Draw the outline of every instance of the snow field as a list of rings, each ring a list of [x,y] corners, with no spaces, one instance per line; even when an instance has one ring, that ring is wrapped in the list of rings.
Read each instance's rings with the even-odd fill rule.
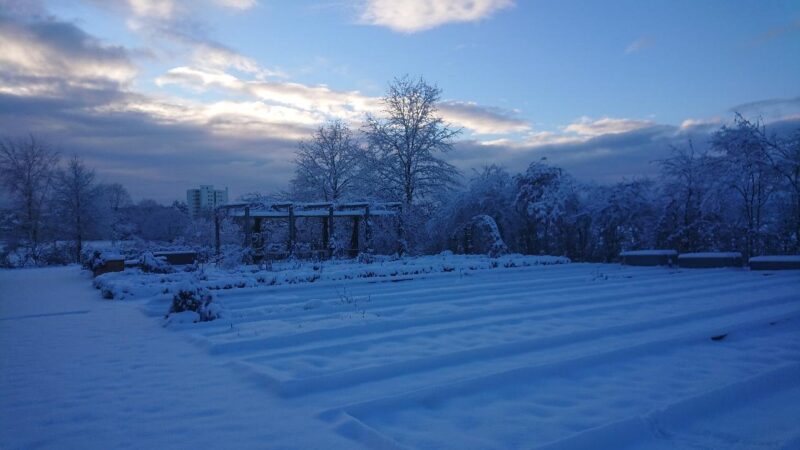
[[[755,272],[742,269],[679,269],[592,264],[535,264],[493,264],[487,259],[447,255],[372,266],[348,262],[312,270],[301,264],[280,269],[285,280],[301,280],[309,270],[323,273],[312,281],[214,290],[215,302],[225,308],[223,318],[211,322],[162,324],[174,288],[187,282],[193,274],[146,275],[134,273],[100,277],[109,289],[129,289],[124,301],[104,301],[84,276],[55,271],[65,279],[53,281],[60,294],[44,305],[20,298],[14,309],[0,311],[0,332],[15,345],[4,347],[3,360],[11,369],[1,381],[5,400],[0,435],[15,448],[79,446],[83,448],[115,448],[171,445],[232,445],[238,448],[315,448],[324,442],[332,448],[661,448],[790,448],[800,442],[800,430],[792,419],[800,414],[800,273],[791,271]],[[202,283],[222,284],[238,277],[254,280],[264,273],[211,271]],[[52,289],[30,280],[23,291]],[[61,297],[85,299],[60,304]],[[39,359],[43,347],[54,356]],[[380,272],[382,276],[352,276]]]
[[[177,327],[218,358],[229,360],[232,366],[291,404],[313,405],[318,417],[340,435],[371,447],[447,448],[519,448],[572,442],[588,433],[599,433],[616,423],[640,423],[660,409],[683,404],[695,405],[694,420],[709,415],[703,396],[732,385],[787,370],[800,362],[800,278],[797,273],[758,273],[735,269],[694,269],[640,268],[590,264],[571,264],[423,275],[401,282],[350,281],[234,290],[218,293],[228,315],[220,321]],[[642,444],[641,431],[628,426],[616,438]],[[778,388],[764,383],[762,396],[770,396]]]

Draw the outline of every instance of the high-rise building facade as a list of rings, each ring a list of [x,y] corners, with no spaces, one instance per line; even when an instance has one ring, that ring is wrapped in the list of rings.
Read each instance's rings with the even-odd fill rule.
[[[189,216],[196,217],[205,212],[213,211],[216,207],[227,204],[228,200],[228,190],[227,186],[224,190],[215,190],[213,185],[201,185],[199,189],[187,189],[187,201]]]

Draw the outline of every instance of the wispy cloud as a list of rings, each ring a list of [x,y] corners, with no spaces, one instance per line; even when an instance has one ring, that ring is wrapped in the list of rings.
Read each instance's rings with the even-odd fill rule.
[[[654,125],[652,121],[647,120],[616,118],[612,118],[606,117],[598,119],[594,119],[584,116],[578,120],[570,124],[563,128],[564,132],[574,133],[580,136],[593,137],[603,135],[624,133]]]
[[[516,112],[494,107],[485,107],[473,102],[448,101],[442,103],[439,108],[441,115],[448,121],[457,124],[470,130],[476,134],[500,134],[524,132],[531,129],[531,125],[526,121],[515,116]]]
[[[625,54],[630,54],[638,52],[650,47],[654,44],[651,38],[644,36],[640,37],[629,44],[625,49]]]
[[[792,118],[800,117],[800,96],[789,98],[778,98],[755,101],[737,105],[728,110],[732,113],[740,113],[746,116],[760,118],[768,122],[772,122]]]
[[[800,32],[800,17],[789,24],[773,27],[761,34],[751,41],[751,46],[759,46],[764,45],[771,41],[792,33]]]
[[[514,0],[405,0],[401,1],[393,0],[363,0],[360,18],[361,23],[387,27],[398,32],[413,33],[431,29],[449,23],[472,22],[487,18],[497,11],[514,6]]]

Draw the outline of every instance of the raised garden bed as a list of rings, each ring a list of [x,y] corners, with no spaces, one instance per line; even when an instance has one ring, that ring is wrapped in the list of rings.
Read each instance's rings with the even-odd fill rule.
[[[800,255],[772,255],[768,256],[763,256],[753,257],[749,259],[749,265],[751,270],[800,270]]]
[[[107,259],[102,263],[93,268],[92,272],[95,277],[106,273],[113,272],[120,272],[124,271],[125,267],[125,263],[123,258],[119,258],[117,259]]]
[[[636,250],[634,251],[625,251],[620,254],[622,264],[633,266],[671,266],[677,263],[678,252],[674,250]]]
[[[192,251],[166,251],[162,252],[154,252],[153,254],[156,258],[160,258],[168,264],[173,265],[187,265],[195,263],[197,259],[197,253]]]
[[[682,268],[709,268],[732,267],[742,267],[743,263],[743,259],[741,253],[737,252],[706,252],[704,253],[692,253],[680,254],[678,257],[678,265]]]

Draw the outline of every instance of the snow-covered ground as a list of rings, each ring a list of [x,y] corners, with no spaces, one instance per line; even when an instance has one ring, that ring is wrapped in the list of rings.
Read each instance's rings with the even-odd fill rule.
[[[233,275],[257,281],[213,291],[226,316],[213,322],[163,325],[172,285],[188,274],[106,276],[107,283],[127,292],[123,301],[105,301],[76,267],[0,272],[0,448],[190,448],[704,448],[800,448],[800,271],[752,272],[745,269],[672,269],[593,264],[485,265],[477,258],[446,257],[448,266],[431,266],[431,260],[407,264],[441,269],[401,273],[376,268],[378,275],[355,277],[334,275],[363,273],[375,264],[321,268],[322,276],[306,278],[308,267],[282,268],[284,284],[259,282],[257,272]],[[213,285],[225,277],[211,271],[203,281]]]

